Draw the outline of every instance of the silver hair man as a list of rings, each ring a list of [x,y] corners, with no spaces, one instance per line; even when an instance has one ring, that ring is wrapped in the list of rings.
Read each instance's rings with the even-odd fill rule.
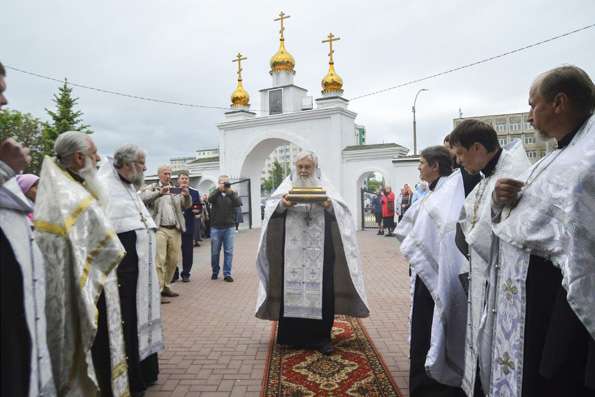
[[[103,207],[106,202],[105,195],[102,186],[97,177],[97,162],[101,160],[97,152],[97,147],[89,135],[78,131],[69,131],[59,135],[55,142],[54,148],[59,164],[71,173],[78,176],[84,180],[86,186],[97,198]]]
[[[315,187],[320,186],[320,181],[318,173],[318,158],[312,151],[302,151],[295,156],[295,176],[293,179],[293,185],[296,187]]]
[[[146,156],[144,151],[136,145],[130,144],[126,144],[117,149],[114,154],[113,165],[121,176],[133,184],[138,190],[144,185],[144,171],[146,170],[145,161]]]

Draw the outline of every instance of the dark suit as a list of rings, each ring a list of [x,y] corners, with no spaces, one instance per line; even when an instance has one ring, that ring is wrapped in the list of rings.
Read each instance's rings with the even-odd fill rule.
[[[181,246],[182,250],[182,270],[181,274],[182,278],[189,278],[191,269],[193,264],[193,239],[195,223],[195,218],[192,211],[201,201],[199,192],[195,189],[190,187],[189,191],[192,202],[192,206],[189,208],[183,211],[183,213],[185,220],[185,230],[182,234],[182,242]],[[178,272],[176,269],[176,273],[174,276],[174,280],[178,280]]]

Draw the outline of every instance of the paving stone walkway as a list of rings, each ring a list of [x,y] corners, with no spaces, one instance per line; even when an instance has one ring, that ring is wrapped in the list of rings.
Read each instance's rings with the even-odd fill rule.
[[[259,396],[271,330],[271,322],[259,320],[254,317],[257,292],[257,276],[255,266],[255,259],[260,229],[240,231],[236,236],[233,266],[234,283],[224,283],[221,277],[217,281],[210,280],[210,244],[208,240],[194,250],[194,265],[190,283],[174,283],[174,289],[180,293],[180,297],[170,299],[172,303],[162,305],[166,350],[160,354],[160,374],[158,383],[147,390],[146,397],[222,397]],[[404,395],[408,397],[408,342],[409,286],[407,264],[399,254],[397,240],[378,236],[373,231],[358,232],[371,316],[363,321],[367,330]]]

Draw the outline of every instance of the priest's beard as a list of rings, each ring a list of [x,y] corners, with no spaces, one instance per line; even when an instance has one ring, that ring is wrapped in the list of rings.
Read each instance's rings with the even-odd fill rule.
[[[319,178],[315,176],[301,177],[303,176],[296,175],[296,177],[294,181],[293,182],[293,186],[296,187],[320,187],[321,185]]]
[[[136,189],[137,191],[141,190],[144,186],[144,173],[142,172],[137,172],[131,177],[130,181]]]
[[[107,204],[106,194],[104,188],[102,184],[97,176],[97,170],[89,157],[85,157],[85,166],[77,172],[85,181],[85,187],[95,196],[99,203],[102,208],[105,208]]]

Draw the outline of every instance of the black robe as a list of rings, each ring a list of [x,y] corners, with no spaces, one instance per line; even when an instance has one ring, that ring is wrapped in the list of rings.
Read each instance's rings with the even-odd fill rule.
[[[127,359],[129,388],[132,394],[141,393],[158,380],[158,358],[156,352],[140,362],[138,343],[136,295],[138,276],[138,257],[136,249],[136,231],[117,234],[126,251],[126,255],[118,266],[117,271],[123,334]],[[92,350],[93,360],[102,397],[109,397],[113,395],[111,387],[111,369],[108,331],[107,326],[107,316],[104,294],[102,293],[98,302],[99,318],[97,335]]]
[[[283,289],[281,292],[281,300],[277,339],[277,343],[284,345],[289,345],[295,347],[316,349],[331,343],[331,333],[334,320],[334,276],[335,254],[332,238],[332,223],[336,221],[335,217],[325,210],[325,224],[324,247],[323,272],[322,303],[322,320],[283,317]],[[283,232],[282,241],[285,241],[285,227],[286,211],[282,214],[273,213],[273,217],[283,217]],[[284,253],[282,253],[280,258],[284,258]]]
[[[31,339],[26,320],[23,291],[23,280],[20,266],[16,259],[11,246],[2,229],[0,229],[0,311],[0,326],[1,330],[0,341],[1,353],[0,366],[1,379],[0,388],[0,396],[27,396],[29,392],[30,374]]]
[[[552,262],[536,255],[531,255],[526,283],[526,313],[522,396],[527,397],[569,396],[578,397],[595,395],[595,342],[569,305],[566,296],[566,292],[561,284],[562,278],[560,270],[554,266]]]

